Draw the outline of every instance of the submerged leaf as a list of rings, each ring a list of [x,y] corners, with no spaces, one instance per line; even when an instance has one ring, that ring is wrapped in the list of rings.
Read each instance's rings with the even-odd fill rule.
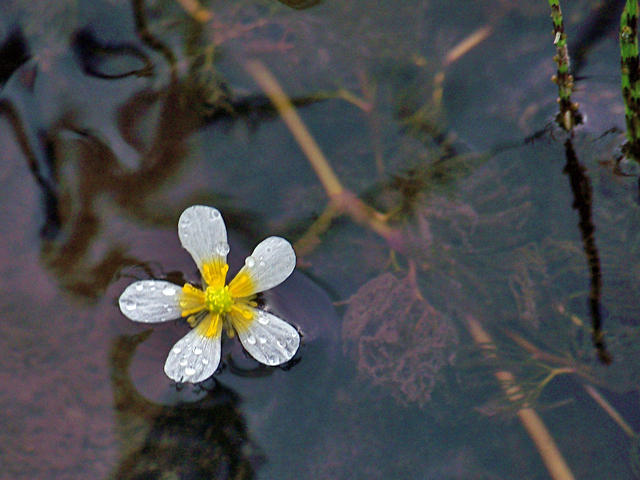
[[[401,281],[390,273],[384,273],[365,284],[351,299],[343,324],[343,337],[347,352],[357,360],[359,372],[372,380],[373,384],[388,387],[398,402],[403,404],[418,403],[421,407],[430,400],[432,392],[440,377],[441,368],[454,363],[458,340],[457,331],[444,315],[439,312],[420,296],[410,276]]]

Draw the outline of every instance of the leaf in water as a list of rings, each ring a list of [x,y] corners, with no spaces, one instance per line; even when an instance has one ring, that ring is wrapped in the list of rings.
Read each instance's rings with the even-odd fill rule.
[[[373,384],[388,387],[396,400],[403,405],[418,403],[421,407],[430,400],[431,394],[439,379],[441,368],[454,363],[458,341],[457,331],[445,317],[421,297],[411,276],[400,280],[390,273],[384,273],[365,284],[351,299],[343,324],[343,336],[346,351],[357,360],[359,372],[372,380]]]

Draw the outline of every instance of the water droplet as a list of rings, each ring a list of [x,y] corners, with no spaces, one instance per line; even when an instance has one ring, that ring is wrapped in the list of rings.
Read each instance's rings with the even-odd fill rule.
[[[252,345],[256,343],[256,338],[252,335],[251,335],[247,337],[247,342]]]
[[[164,305],[164,309],[165,308],[167,312],[171,312],[173,309],[172,307],[168,305]]]
[[[222,256],[227,255],[230,249],[228,244],[225,242],[218,242],[216,246],[216,252],[220,255]]]
[[[285,343],[280,341],[279,339],[276,343],[277,343],[277,344],[280,348],[284,348],[286,345]]]
[[[193,350],[194,354],[199,355],[202,353],[202,349],[198,347],[195,347]]]
[[[267,253],[271,253],[272,251],[272,247],[267,247],[266,250]]]
[[[181,227],[188,227],[190,226],[192,222],[191,219],[187,218],[183,220],[181,224]]]
[[[263,261],[260,261],[259,264],[260,267],[263,267],[267,264]]]
[[[267,325],[269,322],[269,318],[261,314],[258,318],[259,323],[264,324],[262,325]]]
[[[246,258],[245,261],[246,266],[250,268],[254,266],[255,264],[255,259],[251,256],[250,256]]]
[[[178,354],[183,350],[179,347],[175,347],[173,350],[173,353]]]
[[[259,337],[258,340],[261,344],[265,344],[267,342],[267,338],[265,337]]]
[[[186,366],[188,362],[186,358],[182,358],[179,362],[179,365],[184,366]]]
[[[189,375],[190,376],[196,373],[196,371],[195,369],[191,367],[186,367],[184,371],[185,375]]]
[[[218,218],[221,216],[219,211],[214,209],[214,210],[211,211],[211,218],[217,219]]]
[[[155,281],[149,281],[147,284],[147,286],[150,291],[154,291],[156,290]]]
[[[127,300],[125,303],[125,308],[130,311],[134,310],[137,308],[137,304],[133,301],[131,300]]]
[[[136,290],[138,291],[142,291],[144,287],[143,284],[139,283],[136,286]]]
[[[176,289],[173,287],[167,287],[163,289],[163,294],[167,296],[172,296],[176,293]]]
[[[206,365],[209,364],[209,360],[206,358],[202,358],[202,364]]]

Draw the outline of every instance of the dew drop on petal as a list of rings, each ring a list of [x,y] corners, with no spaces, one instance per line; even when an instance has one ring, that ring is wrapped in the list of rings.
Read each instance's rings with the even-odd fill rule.
[[[245,261],[246,266],[250,268],[254,266],[255,264],[255,259],[251,256],[250,256],[246,258]]]
[[[127,300],[125,303],[125,308],[130,311],[134,310],[137,308],[137,304],[133,301],[131,300]]]
[[[171,296],[175,294],[176,293],[176,289],[173,287],[167,287],[163,289],[163,294],[169,296]]]
[[[138,291],[142,291],[144,287],[142,283],[141,285],[140,283],[136,285],[136,290]]]
[[[184,371],[185,375],[189,375],[190,376],[194,374],[195,374],[196,370],[195,369],[191,367],[186,367]]]
[[[179,363],[180,366],[186,366],[188,362],[186,359],[187,358],[184,358],[180,360]]]
[[[280,341],[279,339],[276,343],[277,343],[277,344],[280,348],[284,348],[286,345],[285,343]]]
[[[222,256],[226,255],[228,254],[230,249],[228,243],[222,241],[217,243],[215,248],[217,253]]]
[[[263,344],[267,342],[267,338],[265,337],[259,337],[258,340],[261,344]]]
[[[194,354],[199,355],[202,353],[202,349],[198,347],[195,347],[193,350]]]
[[[202,364],[207,365],[209,362],[210,361],[206,358],[202,358],[202,360],[201,358]]]
[[[269,322],[269,318],[263,315],[260,315],[258,318],[259,323],[265,325],[267,325]]]
[[[182,351],[180,347],[176,347],[173,349],[173,353],[178,354]]]
[[[260,267],[263,267],[267,264],[263,261],[260,261],[259,264]]]
[[[247,337],[247,342],[252,345],[256,343],[256,338],[252,335],[251,335]]]
[[[272,247],[267,247],[266,250],[267,253],[271,253],[272,251]]]
[[[216,219],[220,217],[220,212],[216,210],[212,210],[210,214],[211,218]]]

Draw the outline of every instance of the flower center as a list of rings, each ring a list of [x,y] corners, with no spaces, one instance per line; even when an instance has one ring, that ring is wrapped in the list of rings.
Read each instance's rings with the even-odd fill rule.
[[[222,314],[230,312],[234,302],[228,287],[227,285],[222,288],[217,288],[210,286],[206,289],[204,302],[206,309],[215,314]]]

